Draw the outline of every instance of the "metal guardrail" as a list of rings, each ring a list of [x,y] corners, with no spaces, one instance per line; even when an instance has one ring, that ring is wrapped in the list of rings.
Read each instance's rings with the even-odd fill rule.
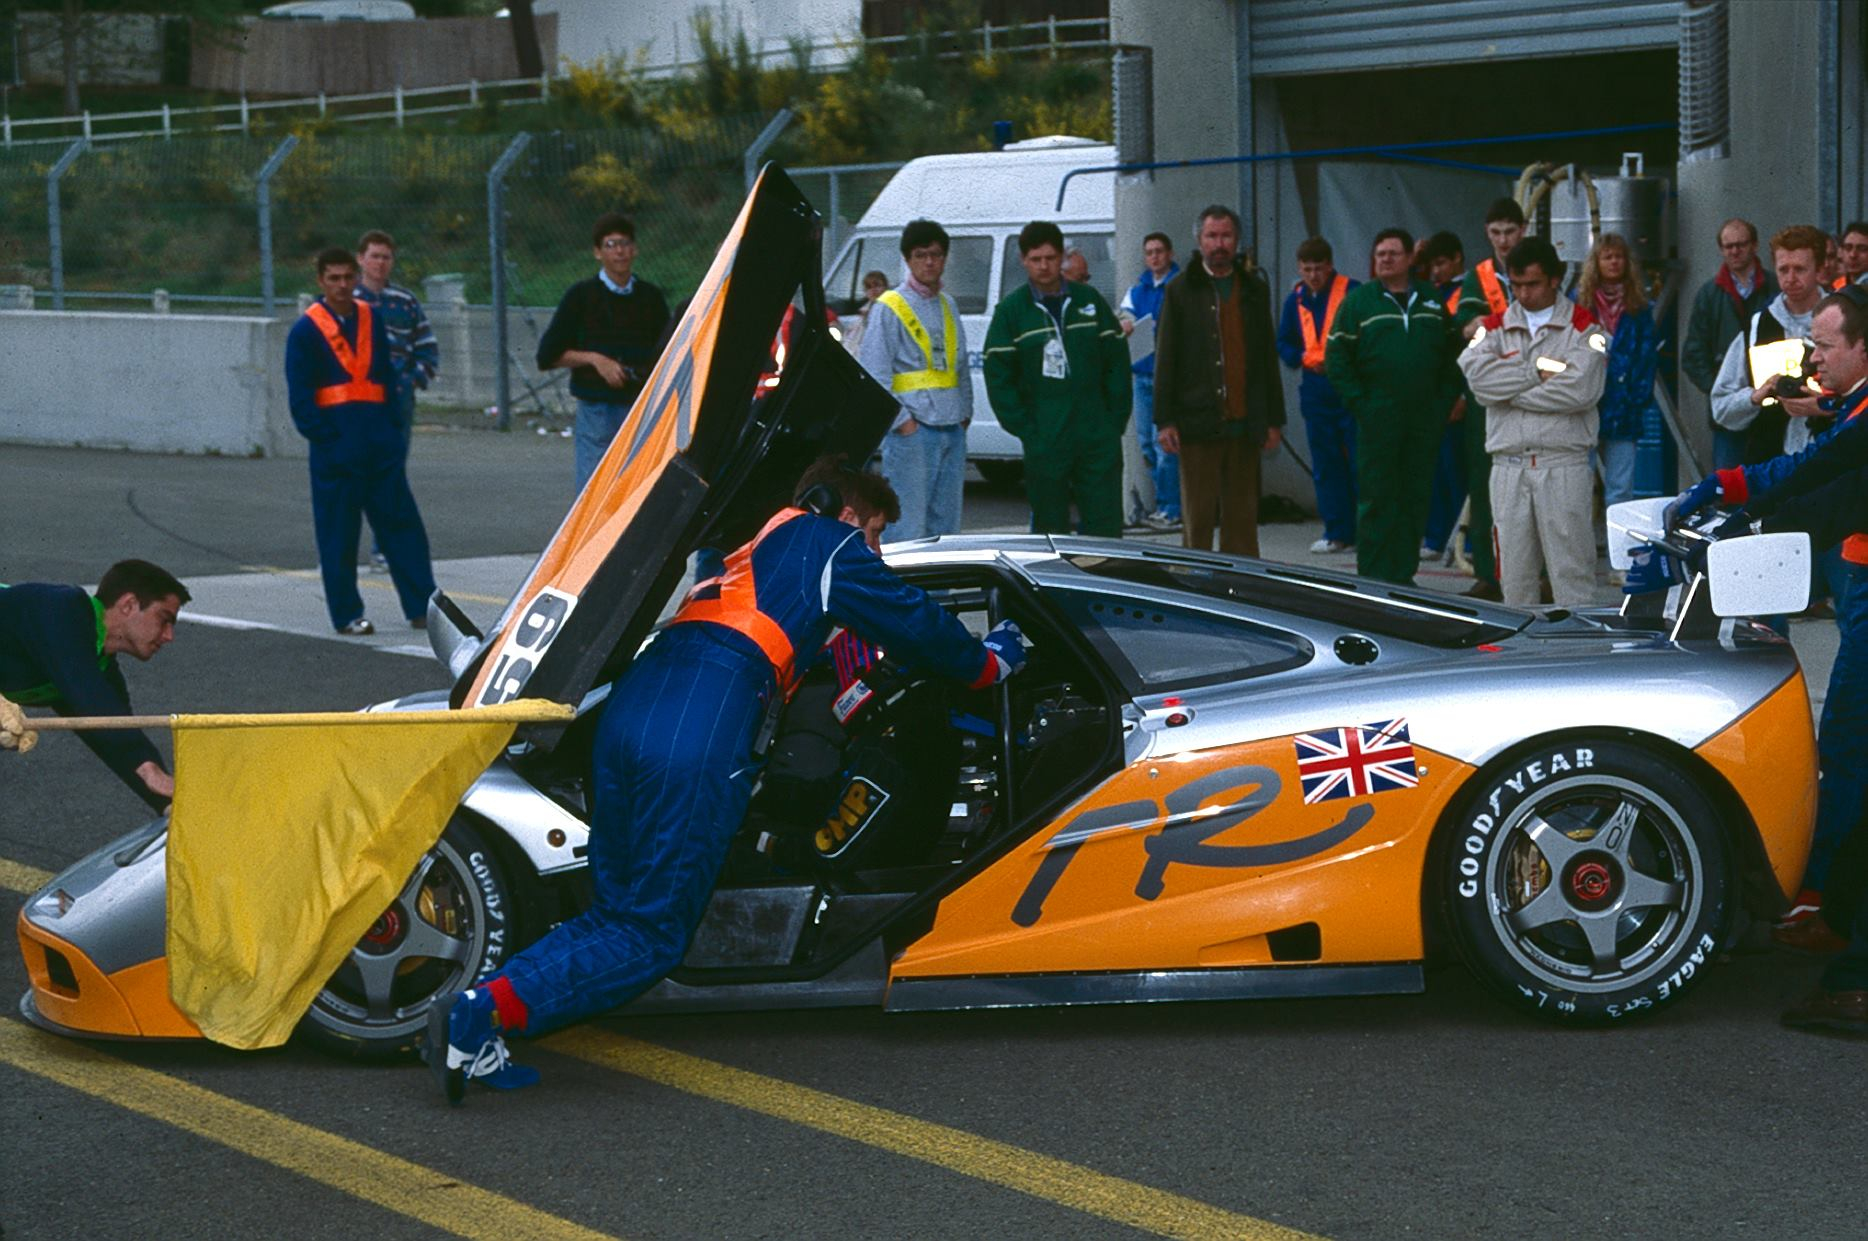
[[[0,115],[0,147],[69,142],[76,135],[95,141],[156,137],[170,138],[179,133],[251,132],[254,118],[294,112],[303,114],[296,118],[351,122],[394,119],[399,127],[407,118],[469,110],[492,98],[502,103],[549,103],[552,87],[551,74],[535,77],[372,92],[348,95],[319,95],[283,100],[251,100],[245,97],[233,103],[106,113],[83,112],[72,116],[18,119]],[[454,102],[414,106],[410,102],[449,96],[458,96]],[[121,129],[114,126],[157,121],[159,126]],[[42,129],[58,131],[47,136],[24,136],[22,132]]]
[[[16,119],[0,113],[0,147],[70,142],[79,137],[93,141],[173,136],[178,132],[250,132],[255,118],[297,113],[296,119],[360,122],[393,119],[399,127],[409,118],[470,110],[493,98],[504,104],[549,103],[554,77],[548,72],[542,76],[350,94],[253,101],[244,96],[232,103],[105,113],[83,112],[68,116]],[[972,30],[813,41],[796,47],[764,48],[750,53],[756,62],[794,58],[807,50],[814,64],[819,52],[857,60],[870,50],[924,50],[937,59],[1042,53],[1054,58],[1061,52],[1111,48],[1108,18],[1052,19],[1047,21],[997,26],[988,23]],[[705,65],[703,60],[682,60],[638,67],[634,71],[651,80],[678,75]],[[420,103],[452,96],[451,102]]]

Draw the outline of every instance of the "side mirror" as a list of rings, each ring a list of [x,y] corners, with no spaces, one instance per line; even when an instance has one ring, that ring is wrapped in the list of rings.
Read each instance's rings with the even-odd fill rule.
[[[459,606],[438,588],[429,601],[427,612],[427,633],[431,649],[442,664],[457,680],[471,663],[484,644],[484,635]]]
[[[1662,516],[1672,497],[1655,497],[1618,503],[1609,507],[1606,516],[1609,561],[1612,569],[1625,573],[1630,567],[1630,551],[1637,546],[1655,541],[1661,534]]]
[[[1785,614],[1799,612],[1809,605],[1812,563],[1809,535],[1800,532],[1755,535],[1716,542],[1707,549],[1706,573],[1710,589],[1710,607],[1721,617]]]

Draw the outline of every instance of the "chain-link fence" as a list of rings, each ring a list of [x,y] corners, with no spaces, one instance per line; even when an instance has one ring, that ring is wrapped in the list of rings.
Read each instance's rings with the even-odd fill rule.
[[[564,288],[593,270],[589,225],[603,211],[621,209],[636,218],[642,246],[639,270],[678,302],[696,286],[743,198],[742,160],[765,118],[752,116],[696,123],[679,133],[622,129],[534,134],[503,177],[505,230],[489,229],[489,173],[513,142],[513,134],[323,133],[219,136],[0,151],[0,280],[6,304],[77,309],[291,314],[314,288],[311,258],[325,246],[351,247],[365,229],[387,229],[399,242],[396,280],[423,295],[443,341],[442,376],[427,398],[441,404],[482,407],[493,399],[498,359],[490,303],[495,266],[504,273],[515,404],[568,415],[570,406],[532,366],[536,340]]]

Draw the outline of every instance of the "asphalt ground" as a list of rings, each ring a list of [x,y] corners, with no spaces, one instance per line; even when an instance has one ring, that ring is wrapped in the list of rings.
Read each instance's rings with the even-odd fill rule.
[[[1764,952],[1723,961],[1680,1007],[1614,1031],[1559,1031],[1505,1010],[1456,965],[1431,970],[1423,996],[912,1015],[864,1010],[604,1019],[522,1050],[546,1075],[539,1089],[446,1110],[420,1067],[351,1065],[299,1045],[248,1055],[199,1044],[80,1044],[44,1035],[11,1016],[26,979],[16,953],[0,953],[1,1227],[7,1237],[468,1235],[509,1237],[1022,1236],[1400,1237],[1755,1236],[1859,1237],[1868,1047],[1782,1031],[1776,1013],[1814,985],[1817,963]],[[200,586],[192,611],[222,608],[219,623],[184,623],[174,646],[128,673],[139,710],[162,711],[343,709],[444,683],[379,586],[365,591],[383,631],[373,646],[330,636],[316,591],[303,463],[0,448],[0,580],[88,581],[120,555],[151,557]],[[420,435],[411,469],[445,582],[489,617],[551,531],[569,498],[569,443],[534,436]],[[34,754],[0,760],[0,909],[146,816],[70,736],[48,736]],[[1025,513],[1017,495],[969,487],[968,526],[1017,527]],[[1792,634],[1821,687],[1834,627],[1798,624]],[[1268,527],[1267,554],[1304,561],[1315,526]]]

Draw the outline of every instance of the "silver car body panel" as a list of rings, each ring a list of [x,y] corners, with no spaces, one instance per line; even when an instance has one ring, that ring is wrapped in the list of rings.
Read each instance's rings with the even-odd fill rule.
[[[1680,645],[1658,634],[1611,629],[1602,616],[1549,617],[1415,591],[1397,591],[1397,610],[1482,623],[1508,635],[1478,646],[1446,649],[1387,635],[1363,635],[1378,648],[1373,662],[1350,666],[1333,652],[1338,639],[1357,630],[1245,602],[1094,575],[1070,562],[1073,554],[1207,566],[1290,577],[1283,567],[1142,544],[1024,536],[969,536],[891,545],[887,559],[904,571],[997,569],[1043,592],[1092,591],[1231,617],[1280,631],[1310,648],[1308,661],[1284,671],[1118,702],[1130,763],[1315,730],[1406,716],[1415,745],[1476,767],[1535,737],[1577,728],[1651,735],[1690,750],[1724,730],[1798,672],[1794,650],[1756,630],[1725,626],[1719,641]],[[26,901],[25,917],[84,952],[106,974],[161,956],[165,947],[166,821],[155,820],[68,868]],[[542,876],[584,867],[587,825],[532,785],[513,764],[523,744],[498,757],[463,797],[463,805],[508,837]],[[690,986],[669,979],[638,1001],[637,1008],[766,1007],[877,1002],[884,984],[866,950],[815,988],[809,983]],[[988,995],[931,986],[888,993],[891,1007],[1031,1003],[1039,993],[1007,985]],[[1316,574],[1316,589],[1382,598],[1389,588],[1340,575]],[[445,690],[374,705],[369,711],[429,709],[445,703]],[[580,715],[599,708],[609,692],[603,685],[580,702]],[[1046,991],[1046,1003],[1071,998]]]
[[[461,798],[461,806],[500,829],[517,845],[539,875],[551,875],[584,867],[589,830],[585,822],[546,796],[513,768],[513,752],[523,750],[522,744],[497,757]],[[447,690],[421,692],[372,706],[370,712],[446,709]],[[592,690],[578,705],[578,717],[597,709],[608,699],[608,684]]]
[[[167,819],[152,820],[64,870],[26,901],[23,913],[30,921],[79,948],[102,973],[109,974],[164,956],[166,949],[166,851]]]

